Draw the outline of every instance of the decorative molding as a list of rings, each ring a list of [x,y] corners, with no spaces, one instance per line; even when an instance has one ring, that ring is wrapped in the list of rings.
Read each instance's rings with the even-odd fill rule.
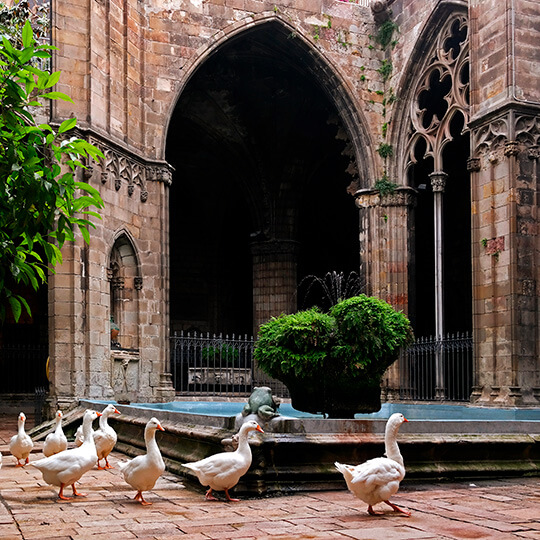
[[[121,276],[113,276],[110,280],[112,288],[115,290],[120,290],[124,289],[125,283],[125,278]]]
[[[113,183],[115,190],[119,192],[126,185],[128,197],[132,197],[138,187],[140,202],[145,203],[148,199],[149,195],[147,184],[150,181],[164,182],[167,186],[172,184],[172,167],[164,162],[148,162],[124,149],[109,142],[94,133],[86,134],[87,140],[102,151],[104,157],[98,166],[89,167],[85,173],[85,178],[89,180],[97,169],[99,173],[99,179],[103,185]]]
[[[467,170],[470,172],[477,172],[481,170],[480,158],[469,158],[467,161]]]
[[[519,144],[518,142],[514,140],[515,141],[508,141],[505,145],[504,151],[504,155],[507,157],[516,156],[519,154]]]
[[[139,276],[136,276],[134,279],[134,286],[136,290],[142,290],[143,286],[143,278]]]
[[[527,154],[529,159],[534,160],[538,160],[540,157],[540,146],[536,145],[535,145],[528,148],[528,152]]]
[[[446,184],[448,178],[448,174],[442,171],[437,171],[430,174],[429,175],[431,182],[432,189],[434,193],[440,192],[444,192]]]
[[[473,133],[474,149],[473,154],[482,157],[486,157],[489,161],[493,163],[498,161],[498,157],[494,159],[495,155],[500,153],[508,142],[509,124],[509,117],[499,117],[480,127]]]
[[[381,196],[378,190],[371,188],[358,190],[354,195],[355,199],[355,203],[358,208],[387,207],[394,206],[406,206],[411,207],[416,204],[417,194],[416,190],[414,188],[407,186],[398,186],[393,193],[386,194]]]

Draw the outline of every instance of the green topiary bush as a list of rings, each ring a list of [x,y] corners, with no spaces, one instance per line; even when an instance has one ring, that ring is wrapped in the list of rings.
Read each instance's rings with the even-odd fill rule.
[[[334,343],[332,349],[332,357],[352,378],[380,378],[386,370],[397,358],[401,349],[412,343],[413,335],[409,320],[402,312],[398,312],[388,303],[377,298],[360,295],[342,301],[331,309],[330,314],[335,321]]]
[[[269,375],[285,383],[290,390],[294,408],[305,411],[327,413],[332,417],[353,417],[355,412],[372,412],[380,409],[380,380],[385,371],[398,357],[400,350],[413,342],[413,333],[407,317],[382,300],[364,295],[360,295],[339,302],[326,314],[315,308],[273,318],[261,326],[254,354],[260,368]]]
[[[322,313],[317,307],[292,314],[272,318],[266,323],[261,326],[254,354],[260,368],[272,377],[281,380],[285,377],[297,377],[302,378],[311,377],[321,372],[324,368],[331,350],[331,344],[335,323],[334,319],[330,315]]]

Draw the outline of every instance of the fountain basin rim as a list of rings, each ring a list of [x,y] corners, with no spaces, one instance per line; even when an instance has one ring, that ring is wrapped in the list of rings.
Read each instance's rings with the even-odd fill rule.
[[[407,434],[485,435],[497,434],[540,435],[540,420],[530,419],[477,419],[473,418],[445,419],[437,418],[435,419],[413,419],[401,426],[400,433]],[[267,423],[261,422],[266,432],[307,435],[312,434],[383,434],[386,423],[387,416],[380,418],[328,419],[313,417],[294,418],[294,417],[281,416]],[[151,404],[119,404],[113,401],[82,399],[79,404],[86,408],[98,409],[109,403],[114,403],[121,413],[129,416],[149,419],[155,416],[161,421],[173,424],[178,423],[195,426],[199,425],[225,430],[235,431],[236,415],[222,416],[166,410],[161,403]],[[392,403],[393,413],[406,407],[402,404]],[[239,402],[240,412],[243,405]],[[536,409],[535,412],[540,414],[540,410]]]

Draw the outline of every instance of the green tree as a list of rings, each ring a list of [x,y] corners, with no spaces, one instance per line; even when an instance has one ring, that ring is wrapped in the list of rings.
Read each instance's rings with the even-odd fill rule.
[[[37,124],[35,111],[48,100],[58,99],[73,102],[67,95],[51,90],[60,79],[60,71],[51,73],[38,67],[50,57],[50,52],[54,47],[38,43],[28,19],[23,26],[16,25],[15,30],[20,32],[20,40],[2,36],[0,44],[0,321],[4,320],[9,309],[17,322],[23,308],[30,312],[27,300],[12,290],[17,283],[37,288],[47,280],[47,272],[62,262],[61,247],[67,241],[74,241],[77,230],[89,242],[89,228],[94,226],[90,219],[101,217],[95,210],[104,207],[97,189],[76,179],[76,171],[92,159],[96,160],[103,156],[98,149],[81,138],[69,135],[76,126],[76,118],[67,119],[56,129],[45,123]]]

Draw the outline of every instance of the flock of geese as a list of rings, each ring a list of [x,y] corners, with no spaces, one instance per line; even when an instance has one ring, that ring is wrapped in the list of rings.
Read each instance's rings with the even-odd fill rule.
[[[63,500],[72,499],[64,494],[64,488],[71,486],[74,497],[86,495],[77,491],[75,484],[96,465],[98,469],[112,469],[108,457],[117,442],[117,433],[108,423],[108,418],[113,414],[120,414],[113,404],[108,404],[101,413],[87,409],[83,416],[82,424],[77,430],[74,448],[68,449],[68,441],[62,429],[62,411],[56,412],[56,429],[46,437],[43,448],[44,458],[29,462],[29,456],[35,444],[25,430],[25,415],[21,412],[18,418],[18,432],[10,439],[9,450],[17,461],[16,467],[23,467],[28,463],[40,470],[46,483],[59,487],[58,497]],[[388,500],[396,494],[405,475],[405,467],[397,442],[398,429],[407,419],[400,413],[394,413],[387,421],[385,433],[385,457],[374,458],[358,465],[347,465],[336,462],[335,466],[342,473],[349,491],[368,505],[368,514],[381,515],[372,508],[383,501],[396,512],[409,516],[411,515]],[[202,485],[208,487],[205,498],[209,500],[216,500],[212,491],[224,491],[228,501],[239,501],[230,496],[229,492],[251,466],[252,458],[248,437],[251,431],[264,432],[256,421],[247,421],[241,427],[238,434],[238,446],[235,451],[218,453],[198,461],[183,465],[194,472]],[[165,431],[160,422],[155,418],[151,418],[146,425],[144,433],[147,452],[119,465],[125,481],[136,491],[135,499],[143,505],[153,504],[143,498],[143,492],[152,490],[165,468],[164,462],[155,437],[157,431]],[[94,431],[92,425],[94,420],[99,417],[99,429]],[[99,465],[103,459],[106,465]]]

